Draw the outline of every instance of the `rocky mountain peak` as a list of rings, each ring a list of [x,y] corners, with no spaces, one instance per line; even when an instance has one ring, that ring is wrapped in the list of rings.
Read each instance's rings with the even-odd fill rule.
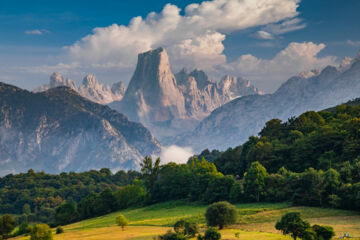
[[[207,84],[212,83],[212,82],[204,71],[198,69],[194,69],[189,75],[195,78],[200,89],[203,89]]]
[[[351,64],[353,63],[353,59],[350,57],[344,57],[341,61],[339,66],[339,70],[342,71],[344,71],[350,68]]]
[[[64,78],[60,73],[54,72],[50,77],[50,86],[54,87],[64,84],[65,82]]]
[[[61,86],[38,93],[31,92],[9,85],[0,82],[0,129],[0,136],[0,156],[7,161],[1,162],[0,175],[22,171],[32,168],[37,171],[44,170],[51,173],[58,173],[64,171],[84,171],[90,169],[98,169],[105,167],[112,169],[137,169],[144,156],[160,153],[160,144],[146,128],[139,123],[129,121],[126,116],[100,104],[95,103],[79,95],[79,93],[66,86]]]
[[[122,81],[116,83],[114,83],[111,88],[112,93],[115,94],[121,95],[123,96],[126,90],[126,88]]]
[[[168,121],[175,118],[184,118],[186,115],[183,96],[177,87],[177,83],[175,78],[171,71],[167,51],[161,47],[138,55],[138,62],[133,76],[123,98],[121,110],[128,114],[131,119],[137,120],[141,119],[145,122],[161,121]]]
[[[52,88],[53,88],[61,86],[66,86],[71,88],[72,89],[77,89],[77,87],[74,81],[68,78],[66,80],[60,73],[54,72],[50,77],[49,85],[51,89]]]
[[[90,75],[86,75],[83,80],[82,83],[85,87],[97,87],[95,86],[99,85],[98,81],[95,75],[89,74]]]
[[[65,79],[60,73],[55,72],[50,76],[50,80],[48,84],[43,85],[33,90],[34,93],[47,91],[47,90],[61,86],[66,86],[77,92],[82,96],[87,98],[94,102],[102,104],[107,104],[114,101],[120,101],[125,93],[125,85],[121,82],[113,84],[112,88],[108,85],[104,86],[103,84],[99,83],[95,75],[90,74],[84,77],[81,86],[77,87],[74,81],[68,78]]]
[[[320,74],[320,70],[316,69],[313,69],[313,70],[301,72],[298,76],[298,77],[307,79],[308,78],[315,76]]]
[[[229,101],[235,96],[241,96],[251,94],[258,94],[258,90],[245,81],[236,78],[226,91],[222,91],[214,81],[213,83],[204,71],[196,69],[189,73],[185,68],[174,75],[171,71],[169,60],[166,50],[162,48],[158,48],[138,55],[138,62],[135,70],[127,89],[121,102],[111,104],[112,107],[128,116],[132,120],[139,121],[151,129],[158,138],[163,138],[170,137],[182,132],[193,129],[197,122],[207,116],[213,110]]]

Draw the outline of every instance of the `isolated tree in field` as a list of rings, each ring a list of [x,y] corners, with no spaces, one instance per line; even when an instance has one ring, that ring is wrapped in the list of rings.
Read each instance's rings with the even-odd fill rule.
[[[258,203],[260,200],[260,195],[264,192],[265,188],[265,179],[268,174],[264,166],[259,163],[258,161],[251,163],[250,167],[246,173],[245,172],[244,181],[244,185],[245,193],[249,199],[255,199]]]
[[[313,225],[312,228],[316,233],[317,239],[325,240],[329,240],[336,235],[332,227],[328,226]]]
[[[14,219],[12,215],[7,214],[1,217],[0,218],[0,233],[3,237],[4,239],[7,238],[8,234],[11,233],[14,228],[15,228],[16,224]]]
[[[31,237],[30,240],[52,240],[53,238],[52,233],[50,227],[46,224],[36,224],[32,229],[32,230],[30,234]]]
[[[237,216],[237,212],[235,207],[229,203],[225,201],[221,202],[219,202],[211,204],[208,208],[205,214],[207,225],[213,227],[218,226],[220,230],[221,229],[225,226],[227,226],[235,223],[236,221]]]
[[[154,163],[151,156],[146,156],[143,161],[140,165],[141,167],[141,171],[144,182],[145,185],[148,191],[148,192],[152,193],[152,190],[155,182],[158,176],[160,169],[160,158],[157,158]]]
[[[290,212],[292,213],[288,213],[283,216],[282,216],[281,220],[276,223],[275,228],[278,230],[282,231],[283,235],[288,234],[295,240],[298,238],[296,237],[302,237],[305,231],[309,228],[310,228],[310,224],[302,219],[300,213],[298,212]]]
[[[122,230],[126,229],[125,228],[128,224],[128,220],[121,214],[117,217],[116,218],[116,224],[121,227],[122,227]]]

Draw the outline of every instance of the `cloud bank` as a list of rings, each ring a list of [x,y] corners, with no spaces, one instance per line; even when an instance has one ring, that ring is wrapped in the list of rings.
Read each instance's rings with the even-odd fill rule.
[[[175,145],[173,145],[166,147],[162,147],[162,150],[160,156],[161,162],[162,164],[166,164],[171,162],[180,163],[186,163],[189,158],[194,155],[194,154],[193,150],[189,147],[187,147],[183,148]]]
[[[53,71],[61,72],[68,75],[83,75],[90,72],[107,76],[111,74],[125,81],[129,80],[137,60],[137,54],[159,47],[164,47],[168,52],[173,70],[177,71],[184,67],[190,69],[197,68],[205,70],[208,74],[218,77],[225,74],[230,74],[250,79],[259,88],[268,92],[273,92],[283,82],[290,77],[303,71],[315,68],[321,68],[329,64],[335,65],[337,60],[333,57],[318,57],[319,52],[326,47],[321,43],[305,42],[301,43],[293,42],[279,52],[271,59],[262,59],[250,54],[240,55],[236,61],[229,62],[224,53],[225,48],[224,43],[226,36],[236,31],[254,28],[252,36],[263,41],[262,46],[273,47],[282,34],[307,27],[305,22],[297,16],[300,0],[212,0],[196,4],[190,4],[182,11],[176,5],[166,4],[160,13],[151,12],[144,18],[134,16],[127,25],[113,24],[107,27],[100,27],[93,29],[92,33],[79,40],[72,45],[64,47],[65,53],[57,65],[47,65],[15,68],[18,70],[35,74],[49,74]],[[28,34],[39,34],[43,30],[31,30]],[[357,45],[356,41],[348,44]]]
[[[274,58],[267,60],[258,58],[250,54],[242,55],[235,61],[224,66],[225,70],[245,77],[257,81],[261,86],[261,83],[272,83],[274,86],[273,90],[290,77],[301,72],[313,69],[321,69],[328,65],[336,65],[336,58],[331,56],[319,57],[318,55],[321,50],[325,48],[325,44],[316,44],[312,42],[306,42],[300,43],[292,42],[284,49],[274,56]]]
[[[174,66],[198,67],[207,70],[211,69],[215,66],[226,62],[226,57],[223,53],[224,49],[223,42],[228,34],[234,31],[276,23],[283,20],[296,19],[299,0],[214,0],[212,1],[205,1],[200,4],[191,4],[186,7],[182,16],[179,9],[176,5],[167,4],[160,13],[150,12],[146,18],[134,17],[127,26],[114,24],[108,27],[96,28],[88,35],[67,48],[71,60],[101,68],[121,67],[125,69],[135,67],[137,54],[161,46],[168,50],[170,58]]]

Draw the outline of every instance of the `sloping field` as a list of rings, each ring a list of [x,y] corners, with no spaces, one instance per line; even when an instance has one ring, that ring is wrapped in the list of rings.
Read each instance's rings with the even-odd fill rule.
[[[55,240],[66,240],[71,239],[78,240],[82,239],[87,240],[109,240],[116,239],[120,240],[125,239],[139,240],[144,239],[153,239],[154,236],[162,234],[169,230],[176,221],[182,218],[190,219],[199,223],[202,230],[204,230],[205,220],[203,216],[207,207],[206,205],[191,203],[180,201],[173,201],[140,208],[135,208],[126,210],[64,226],[65,233],[53,236]],[[290,237],[281,235],[274,227],[276,221],[285,213],[294,211],[301,212],[303,217],[312,223],[330,225],[334,227],[338,238],[342,237],[344,233],[348,233],[354,237],[360,237],[360,214],[353,211],[349,211],[333,209],[306,207],[293,207],[288,203],[259,203],[255,204],[240,204],[236,205],[239,215],[238,223],[229,228],[221,231],[222,235],[222,239],[262,240],[291,239]],[[129,225],[124,231],[119,227],[115,225],[115,217],[121,213],[129,220]],[[29,239],[29,237],[22,237],[16,239]]]

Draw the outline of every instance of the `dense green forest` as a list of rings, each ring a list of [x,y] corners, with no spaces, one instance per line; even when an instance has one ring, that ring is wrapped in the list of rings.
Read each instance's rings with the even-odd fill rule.
[[[268,121],[257,137],[252,136],[242,145],[223,152],[206,150],[190,159],[187,164],[169,163],[161,166],[160,159],[153,160],[149,157],[145,158],[141,166],[141,172],[120,172],[113,174],[107,169],[82,173],[75,173],[52,175],[30,171],[25,174],[9,175],[0,179],[0,213],[23,214],[22,218],[32,215],[36,219],[60,225],[104,214],[129,207],[179,199],[209,203],[220,201],[241,202],[251,202],[268,201],[273,202],[290,201],[295,204],[360,210],[360,106],[356,101],[319,112],[307,112],[284,123],[277,119]]]
[[[72,172],[68,173],[62,173],[58,175],[52,175],[41,172],[36,173],[30,169],[27,173],[15,174],[10,174],[4,177],[0,178],[0,213],[27,214],[29,219],[35,221],[51,221],[55,212],[55,208],[59,206],[66,200],[72,202],[78,202],[85,197],[92,193],[98,193],[106,189],[116,190],[123,186],[130,184],[136,178],[140,176],[139,172],[131,171],[128,172],[120,171],[113,175],[109,169],[102,169],[99,171],[92,170],[87,172],[79,173]]]

